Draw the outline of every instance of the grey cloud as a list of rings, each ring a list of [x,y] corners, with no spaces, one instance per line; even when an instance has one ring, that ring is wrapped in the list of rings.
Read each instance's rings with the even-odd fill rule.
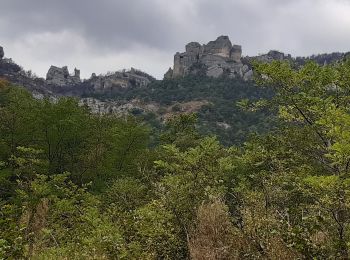
[[[100,0],[96,1],[76,0],[72,1],[68,0],[6,0],[1,4],[0,15],[2,20],[5,20],[6,28],[0,27],[1,29],[6,31],[13,38],[40,32],[57,32],[68,29],[83,35],[91,44],[95,44],[103,48],[119,48],[124,49],[134,43],[140,43],[157,48],[163,48],[168,44],[177,36],[169,34],[176,25],[172,20],[168,19],[166,10],[162,10],[156,5],[156,1],[150,0],[131,0],[127,1],[113,0]]]
[[[183,50],[186,43],[190,41],[205,43],[221,35],[229,35],[233,43],[242,44],[244,55],[253,55],[275,49],[287,52],[293,55],[308,55],[336,51],[349,51],[350,33],[350,0],[177,0],[2,0],[0,4],[0,45],[5,45],[5,52],[27,68],[33,68],[41,75],[45,74],[44,67],[48,67],[51,63],[75,65],[85,69],[86,76],[98,67],[100,72],[107,70],[133,66],[143,69],[159,77],[171,66],[174,52]]]
[[[213,1],[203,0],[198,3],[200,17],[199,19],[205,22],[207,27],[212,29],[215,32],[225,32],[231,36],[232,40],[243,45],[243,51],[251,55],[257,54],[259,52],[265,52],[271,49],[277,49],[290,52],[294,55],[308,55],[332,51],[346,51],[350,39],[350,35],[346,32],[350,30],[350,19],[348,19],[350,11],[350,2],[347,0],[292,0],[234,0],[236,1],[227,0],[219,1],[220,5]],[[335,22],[340,16],[345,20],[338,24]],[[343,12],[339,13],[342,8]]]

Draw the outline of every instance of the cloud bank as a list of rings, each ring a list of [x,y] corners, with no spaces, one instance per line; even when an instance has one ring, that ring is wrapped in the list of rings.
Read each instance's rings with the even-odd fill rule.
[[[205,43],[221,35],[229,35],[232,42],[243,46],[243,55],[254,55],[276,49],[297,56],[301,56],[338,51],[350,51],[350,1],[346,0],[185,0],[98,0],[3,0],[0,5],[0,45],[4,47],[6,56],[12,58],[26,69],[30,69],[43,77],[51,64],[60,66],[67,65],[72,70],[76,67],[80,69],[83,77],[89,77],[92,72],[100,73],[133,67],[143,70],[159,78],[172,65],[173,55],[176,51],[182,51],[186,42],[195,41]]]

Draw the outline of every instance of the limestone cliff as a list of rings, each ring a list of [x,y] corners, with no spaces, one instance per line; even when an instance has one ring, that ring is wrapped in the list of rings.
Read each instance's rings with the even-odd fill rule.
[[[220,36],[215,40],[203,45],[197,42],[188,43],[185,47],[186,51],[182,53],[176,53],[174,57],[174,64],[173,69],[169,69],[164,78],[171,78],[182,77],[194,72],[198,72],[198,66],[204,71],[207,76],[218,77],[225,73],[231,77],[244,77],[245,73],[249,72],[249,68],[242,63],[242,49],[240,45],[233,45],[228,36]]]

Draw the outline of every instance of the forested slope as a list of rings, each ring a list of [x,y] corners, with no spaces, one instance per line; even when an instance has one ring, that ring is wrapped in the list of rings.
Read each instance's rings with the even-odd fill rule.
[[[197,121],[201,114],[181,114],[169,120],[163,128],[156,130],[140,118],[112,115],[93,115],[73,98],[63,98],[54,103],[48,99],[34,99],[30,93],[5,81],[0,82],[0,179],[2,184],[0,191],[0,258],[11,259],[261,259],[348,259],[350,223],[349,169],[350,161],[350,105],[350,62],[321,66],[311,62],[298,69],[285,62],[273,62],[269,64],[255,64],[256,81],[261,89],[273,94],[239,102],[240,109],[277,112],[274,127],[250,136],[246,142],[231,147],[223,145],[216,137],[203,135]],[[186,89],[186,97],[197,91],[201,95],[214,92],[202,82],[190,91]],[[222,90],[217,89],[216,96],[230,100],[226,85],[222,82]]]

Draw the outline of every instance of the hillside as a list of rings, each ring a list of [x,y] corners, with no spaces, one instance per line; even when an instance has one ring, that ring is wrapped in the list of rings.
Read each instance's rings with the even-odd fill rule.
[[[0,5],[0,260],[350,260],[350,0],[300,0],[296,1],[266,0],[133,0],[73,1],[51,0],[1,0]]]
[[[296,70],[289,62],[278,61],[255,64],[256,82],[262,89],[269,89],[271,95],[243,80],[191,75],[182,78],[153,82],[144,87],[126,88],[113,99],[118,110],[93,114],[75,98],[66,97],[41,99],[22,87],[16,87],[4,79],[0,81],[0,259],[195,259],[293,259],[348,259],[350,238],[350,179],[349,175],[350,149],[349,61],[324,66],[311,62]],[[237,124],[237,129],[253,132],[250,127],[261,119],[232,109],[235,98],[266,96],[248,108],[262,107],[269,111],[277,111],[275,125],[237,145],[227,146],[212,136],[199,133],[197,118],[194,114],[180,114],[183,109],[189,112],[198,111],[201,122],[220,122],[217,127],[228,130],[228,119]],[[136,117],[125,115],[130,111],[141,118],[147,114],[125,104],[148,105],[148,109],[157,111],[159,105],[172,108],[162,112],[165,122],[163,127],[154,128]],[[235,137],[230,136],[222,138],[239,138],[239,133],[232,132]],[[158,112],[146,119],[151,123]],[[206,127],[210,134],[219,130]],[[178,114],[175,118],[166,118],[169,114]],[[130,96],[140,98],[123,101]],[[239,104],[244,107],[248,102],[243,101]],[[114,113],[125,114],[117,118]]]
[[[4,57],[3,48],[0,63],[0,77],[4,78],[17,85],[22,86],[31,91],[36,98],[51,97],[55,99],[65,96],[72,96],[80,99],[80,104],[88,106],[93,113],[106,114],[112,113],[120,115],[131,114],[146,121],[154,127],[161,128],[165,121],[175,115],[182,113],[197,113],[199,118],[198,125],[201,133],[217,135],[222,143],[227,145],[241,143],[251,134],[265,131],[273,126],[271,111],[259,111],[255,113],[244,111],[236,104],[245,99],[255,100],[272,96],[272,92],[256,87],[253,78],[253,62],[287,61],[298,67],[303,65],[308,61],[314,61],[321,65],[335,62],[345,59],[347,54],[339,53],[316,55],[304,58],[300,57],[294,58],[279,51],[270,51],[266,54],[253,57],[242,56],[242,47],[232,43],[227,36],[220,36],[216,40],[203,45],[194,41],[186,45],[185,52],[174,54],[174,66],[168,70],[163,80],[157,80],[146,73],[136,69],[124,70],[100,75],[92,74],[89,79],[81,80],[79,70],[75,69],[73,74],[70,74],[67,67],[61,67],[51,66],[45,79],[35,77],[31,71],[25,71],[10,59]]]

